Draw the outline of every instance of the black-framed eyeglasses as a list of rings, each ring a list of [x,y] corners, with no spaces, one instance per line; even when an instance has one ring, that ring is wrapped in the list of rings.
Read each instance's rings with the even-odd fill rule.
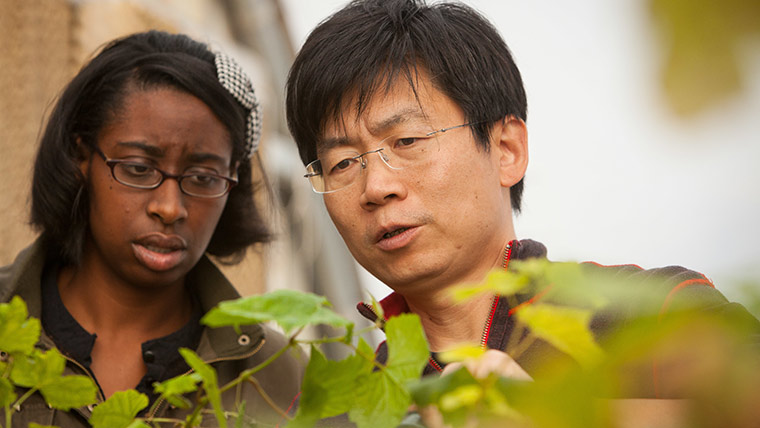
[[[331,148],[320,154],[319,158],[306,166],[307,173],[303,176],[308,179],[314,191],[321,194],[331,193],[345,188],[356,182],[367,165],[366,157],[371,154],[376,153],[379,157],[389,168],[397,170],[424,164],[428,160],[439,150],[437,135],[452,130],[478,124],[484,122],[471,122],[464,124],[433,130],[423,128],[417,129],[411,128],[398,134],[387,137],[380,141],[376,149],[361,153],[341,147]]]
[[[93,145],[94,149],[103,159],[111,171],[112,177],[118,182],[129,187],[148,190],[157,188],[168,178],[176,180],[182,192],[190,196],[202,198],[216,198],[224,196],[239,182],[235,179],[211,173],[197,173],[177,175],[168,173],[160,169],[144,163],[121,159],[109,159],[98,146]]]

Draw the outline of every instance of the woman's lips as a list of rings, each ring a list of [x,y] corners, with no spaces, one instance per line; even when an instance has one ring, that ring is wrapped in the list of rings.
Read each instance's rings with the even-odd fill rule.
[[[174,235],[169,236],[161,234],[149,234],[134,241],[132,245],[135,256],[139,262],[149,269],[155,271],[166,271],[174,268],[181,264],[186,256],[187,243],[181,237]]]

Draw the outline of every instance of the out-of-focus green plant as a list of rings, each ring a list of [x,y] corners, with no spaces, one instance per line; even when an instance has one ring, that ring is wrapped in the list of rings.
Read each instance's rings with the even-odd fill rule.
[[[509,299],[516,321],[506,352],[516,360],[536,341],[543,340],[573,358],[574,364],[549,364],[541,369],[542,375],[534,381],[507,380],[493,375],[478,380],[462,369],[448,376],[425,379],[410,387],[415,401],[421,408],[435,407],[446,424],[455,427],[600,427],[617,426],[620,417],[641,416],[663,403],[679,410],[677,426],[711,427],[726,426],[752,427],[756,425],[760,412],[754,402],[760,395],[760,352],[755,324],[744,317],[727,316],[721,311],[714,313],[689,304],[674,305],[663,313],[663,301],[668,293],[661,282],[624,279],[573,263],[553,263],[543,260],[513,263],[511,272],[493,272],[483,284],[463,286],[452,291],[455,299],[468,299],[479,293],[498,293]],[[478,358],[477,348],[468,345],[441,355],[452,360]],[[591,323],[601,318],[611,323],[612,329],[592,335]],[[671,402],[629,399],[655,396],[665,399],[686,398]],[[540,296],[529,305],[519,305],[521,296]]]
[[[683,116],[690,116],[700,112],[724,99],[741,91],[746,73],[741,58],[742,51],[760,43],[760,0],[650,0],[651,12],[665,47],[666,58],[663,64],[662,83],[666,99],[676,113]]]
[[[66,410],[94,403],[96,398],[96,387],[89,377],[75,375],[63,376],[65,358],[55,348],[45,352],[35,348],[41,332],[40,320],[28,317],[27,306],[20,297],[14,296],[9,303],[0,304],[0,407],[4,409],[5,420],[1,422],[7,427],[11,427],[13,408],[19,408],[33,393],[40,392],[50,407],[57,409]],[[16,386],[25,391],[20,397],[16,392]]]
[[[222,303],[201,320],[211,326],[233,326],[272,321],[279,324],[290,338],[288,345],[259,366],[248,369],[231,382],[220,386],[214,368],[187,348],[180,351],[192,372],[154,385],[162,400],[190,411],[185,420],[137,416],[149,404],[146,396],[133,390],[118,392],[94,409],[90,422],[95,428],[129,428],[167,426],[198,427],[203,413],[215,415],[217,426],[255,426],[256,420],[245,414],[246,402],[236,402],[233,408],[223,408],[221,393],[238,387],[293,346],[310,345],[311,355],[305,374],[298,410],[287,427],[308,427],[339,414],[360,427],[397,427],[413,408],[435,412],[451,427],[615,427],[628,401],[619,398],[651,396],[652,391],[664,398],[685,397],[677,422],[683,426],[705,427],[722,426],[752,427],[760,420],[760,361],[755,326],[730,317],[686,305],[672,305],[664,317],[662,283],[623,280],[577,264],[536,260],[512,263],[510,272],[494,272],[481,284],[453,289],[455,299],[467,299],[479,293],[499,293],[514,310],[515,324],[505,352],[516,360],[540,341],[569,357],[543,365],[534,382],[505,379],[494,374],[476,379],[465,368],[443,377],[418,378],[429,356],[426,340],[417,315],[400,315],[384,323],[389,352],[387,364],[377,363],[372,348],[353,331],[353,324],[333,312],[324,298],[311,294],[284,290]],[[33,348],[40,335],[39,321],[28,317],[23,302],[16,297],[10,303],[0,304],[0,348],[6,356],[0,364],[0,405],[5,409],[5,426],[11,426],[12,408],[38,390],[53,407],[67,409],[95,402],[95,389],[88,377],[62,376],[63,360],[55,349],[43,354]],[[313,340],[298,339],[302,329],[317,323],[345,329],[344,335]],[[320,344],[338,342],[352,349],[352,354],[340,361],[328,360],[319,349]],[[478,358],[484,353],[478,346],[468,345],[439,355],[448,361]],[[602,332],[590,326],[601,317],[615,328]],[[20,398],[16,393],[17,387],[28,388]],[[642,414],[636,407],[624,415]],[[531,305],[520,304],[533,295]]]
[[[222,386],[218,382],[216,370],[191,350],[179,349],[191,372],[153,385],[160,396],[154,406],[165,400],[177,407],[191,410],[185,420],[137,416],[148,404],[148,397],[134,390],[117,392],[95,408],[89,421],[94,428],[140,428],[156,426],[199,427],[202,413],[213,413],[218,427],[227,427],[230,420],[235,421],[235,427],[255,426],[256,420],[245,414],[245,401],[236,402],[233,409],[223,407],[221,394],[250,380],[260,370],[293,347],[303,345],[311,346],[311,356],[305,375],[298,412],[288,425],[292,427],[311,426],[319,419],[344,414],[359,427],[394,427],[402,420],[412,402],[406,384],[418,378],[429,356],[426,340],[418,317],[413,315],[398,316],[384,324],[390,353],[387,364],[376,363],[373,350],[362,338],[354,345],[353,323],[333,312],[324,297],[288,290],[281,290],[262,295],[243,298],[222,303],[204,316],[201,322],[212,327],[231,326],[275,321],[290,337],[288,345],[257,366],[240,373],[237,378]],[[40,320],[29,317],[24,302],[17,296],[9,303],[0,304],[0,349],[4,358],[0,361],[0,407],[4,408],[5,419],[0,426],[12,427],[13,406],[17,408],[30,396],[39,390],[50,407],[64,410],[96,403],[96,386],[88,376],[62,376],[65,360],[56,349],[43,353],[34,348],[40,336]],[[301,340],[298,336],[306,326],[322,324],[345,329],[345,335],[313,340]],[[328,361],[319,349],[319,344],[339,342],[351,348],[354,352],[342,361]],[[19,398],[15,392],[19,386],[27,391]]]

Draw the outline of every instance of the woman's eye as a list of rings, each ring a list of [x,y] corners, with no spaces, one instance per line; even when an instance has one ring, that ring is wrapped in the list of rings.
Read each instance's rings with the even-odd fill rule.
[[[125,172],[133,176],[137,177],[148,176],[153,174],[155,170],[153,167],[147,165],[132,163],[124,163],[120,166]]]
[[[219,182],[221,179],[215,176],[209,175],[191,175],[186,177],[193,185],[202,186],[212,186]]]

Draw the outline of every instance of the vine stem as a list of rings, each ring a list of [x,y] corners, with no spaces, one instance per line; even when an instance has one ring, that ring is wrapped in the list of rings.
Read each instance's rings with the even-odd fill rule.
[[[17,401],[11,406],[15,408],[20,406],[21,404],[38,390],[37,388],[31,388],[18,399]]]
[[[286,352],[290,348],[298,343],[295,338],[304,328],[299,328],[289,339],[289,343],[261,363],[251,368],[244,371],[235,379],[231,381],[219,389],[219,393],[223,393],[244,381],[251,376],[267,366]]]
[[[260,384],[257,379],[253,378],[248,378],[247,381],[253,385],[255,389],[259,392],[262,397],[279,415],[288,420],[293,419],[273,401],[269,395],[263,388]]]

